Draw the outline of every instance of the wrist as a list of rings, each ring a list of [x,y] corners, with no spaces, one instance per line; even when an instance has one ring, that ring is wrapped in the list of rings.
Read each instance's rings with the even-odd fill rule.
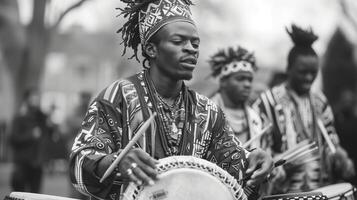
[[[98,176],[98,177],[102,177],[106,171],[115,160],[118,156],[121,151],[120,151],[113,153],[103,156],[103,158],[99,161],[97,166],[95,172]],[[119,172],[118,166],[117,165],[113,172],[115,174]]]
[[[253,148],[251,149],[245,149],[246,154],[246,158],[249,158],[250,154],[254,151],[258,149],[257,148]]]

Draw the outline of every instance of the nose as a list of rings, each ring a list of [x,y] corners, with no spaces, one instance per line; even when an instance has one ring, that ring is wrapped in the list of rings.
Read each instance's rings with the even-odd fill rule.
[[[250,80],[246,79],[247,80],[244,80],[243,84],[245,88],[250,89],[252,84]]]
[[[305,75],[305,79],[310,82],[313,82],[315,78],[315,75],[312,73],[308,73]]]
[[[197,54],[199,50],[198,47],[194,47],[196,46],[191,43],[193,42],[188,41],[184,46],[184,50],[187,51],[192,54]]]

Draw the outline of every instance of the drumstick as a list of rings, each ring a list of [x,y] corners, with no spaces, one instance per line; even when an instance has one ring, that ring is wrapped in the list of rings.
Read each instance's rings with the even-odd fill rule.
[[[282,159],[292,153],[295,152],[302,147],[309,144],[307,140],[305,140],[301,142],[297,144],[298,145],[286,151],[280,155],[275,156],[280,159]]]
[[[274,168],[278,167],[285,164],[286,162],[286,160],[285,159],[281,159],[275,162],[274,163]]]
[[[274,167],[278,167],[292,161],[293,160],[298,159],[296,158],[303,157],[305,155],[318,149],[317,145],[315,148],[314,146],[314,148],[307,151],[301,153],[294,158],[293,158],[289,160],[284,159],[280,159],[275,162],[274,163]],[[314,156],[313,159],[316,159]],[[307,159],[310,160],[312,159]]]
[[[314,157],[307,159],[300,163],[298,164],[302,164],[300,165],[308,163],[312,161],[317,160],[321,157],[318,156],[314,156]]]
[[[336,153],[336,149],[334,145],[331,140],[331,139],[328,134],[326,130],[324,125],[320,119],[317,119],[317,123],[320,130],[322,134],[328,145],[328,146],[333,154]]]
[[[282,159],[279,160],[275,162],[274,163],[274,168],[278,167],[285,164],[286,162],[286,160]],[[245,182],[245,181],[249,180],[254,172],[254,171],[251,172],[246,174],[242,180]]]
[[[306,145],[302,147],[301,147],[294,152],[282,158],[283,159],[287,160],[291,159],[295,156],[315,146],[316,145],[314,141],[313,143]]]
[[[289,159],[285,162],[288,162],[286,163],[291,162],[298,159],[303,157],[310,153],[311,153],[317,150],[318,148],[316,145],[315,147],[306,151],[302,152],[294,157]]]
[[[108,168],[101,179],[100,178],[100,183],[101,183],[110,175],[121,160],[126,153],[133,147],[138,140],[143,134],[147,129],[153,120],[156,115],[156,113],[153,113],[149,118],[140,128],[135,135],[129,142],[118,156],[114,161]]]
[[[274,163],[274,168],[278,167],[292,161],[293,160],[298,159],[296,158],[302,157],[306,155],[311,152],[315,151],[317,148],[317,146],[315,147],[314,148],[307,151],[303,152],[299,155],[298,155],[294,158],[289,160],[281,159],[280,159],[275,162]],[[312,161],[318,158],[319,157],[312,157],[312,158],[305,161],[304,162],[304,163],[308,161]]]
[[[251,146],[251,143],[258,139],[269,130],[272,125],[270,122],[260,133],[254,136],[249,140],[245,143],[243,145],[244,148],[247,148],[250,144]]]

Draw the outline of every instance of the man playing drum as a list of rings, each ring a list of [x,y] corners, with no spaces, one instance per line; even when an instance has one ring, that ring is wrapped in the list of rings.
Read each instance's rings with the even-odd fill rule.
[[[333,124],[333,113],[326,99],[322,93],[318,93],[311,91],[311,86],[316,77],[318,70],[318,57],[312,46],[317,37],[311,30],[304,30],[292,24],[292,29],[288,33],[293,41],[295,46],[291,49],[288,56],[287,73],[287,81],[261,94],[260,98],[255,102],[253,106],[261,114],[263,121],[267,120],[273,123],[273,132],[267,140],[275,155],[279,154],[295,147],[302,142],[316,142],[319,148],[319,151],[294,162],[284,166],[285,171],[280,171],[279,175],[286,175],[279,178],[285,182],[278,184],[271,183],[276,186],[274,193],[280,193],[309,191],[317,188],[330,182],[332,177],[328,175],[332,173],[339,178],[347,178],[353,174],[353,164],[343,149],[339,145],[337,136]],[[336,152],[332,152],[333,147],[336,147]],[[330,142],[330,148],[328,148],[327,142]]]
[[[137,60],[138,47],[141,46],[144,59],[143,64],[145,69],[141,72],[123,80],[118,80],[102,91],[91,104],[82,124],[82,129],[76,138],[73,145],[70,164],[71,181],[76,188],[83,193],[99,199],[118,199],[124,188],[130,181],[138,184],[151,185],[155,184],[157,173],[156,169],[157,159],[178,155],[188,155],[204,159],[213,162],[230,173],[243,185],[243,175],[253,173],[245,184],[253,189],[263,181],[272,169],[272,159],[268,154],[259,149],[249,152],[242,148],[239,141],[235,137],[222,112],[214,103],[207,98],[191,90],[185,85],[184,80],[190,80],[198,58],[200,41],[195,24],[192,19],[189,7],[192,3],[188,0],[144,0],[146,1],[122,0],[128,5],[121,12],[128,20],[119,31],[122,35],[124,46],[134,49],[134,56]],[[137,147],[130,150],[121,160],[116,169],[117,173],[113,173],[101,183],[100,179],[106,170],[146,120],[153,112],[157,113],[154,124],[146,132],[143,138],[137,143]]]
[[[225,50],[221,50],[214,54],[209,61],[212,69],[212,76],[219,78],[219,90],[211,98],[223,111],[229,124],[232,128],[235,134],[241,142],[245,143],[254,136],[261,133],[262,129],[262,123],[258,114],[248,105],[248,101],[251,91],[254,74],[257,69],[255,58],[255,56],[244,48],[237,46],[238,48],[230,47]],[[252,144],[253,148],[260,146],[258,138]]]

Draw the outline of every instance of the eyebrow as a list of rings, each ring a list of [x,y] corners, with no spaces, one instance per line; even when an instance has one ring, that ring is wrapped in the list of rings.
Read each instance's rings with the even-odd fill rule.
[[[188,38],[200,41],[200,37],[198,36],[192,36],[179,33],[176,33],[174,34],[170,37],[178,36],[186,39],[187,38]]]

